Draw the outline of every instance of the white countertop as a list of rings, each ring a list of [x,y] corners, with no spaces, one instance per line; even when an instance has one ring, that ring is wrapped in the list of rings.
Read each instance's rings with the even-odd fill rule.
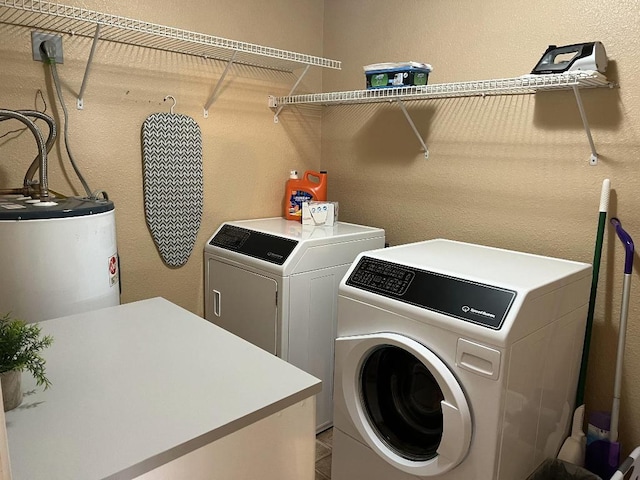
[[[47,390],[37,386],[28,372],[23,373],[24,400],[21,406],[6,414],[9,451],[14,480],[54,480],[131,479],[307,398],[321,391],[321,381],[203,319],[161,298],[152,299],[41,322],[43,334],[53,334],[54,344],[43,351],[48,377],[53,385]]]

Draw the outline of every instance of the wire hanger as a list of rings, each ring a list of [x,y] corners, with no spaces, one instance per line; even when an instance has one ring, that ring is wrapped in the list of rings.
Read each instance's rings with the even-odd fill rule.
[[[170,113],[172,114],[174,113],[174,109],[177,103],[176,99],[172,95],[168,95],[164,97],[164,101],[165,101],[170,98],[171,99],[173,100],[173,104],[170,109]]]

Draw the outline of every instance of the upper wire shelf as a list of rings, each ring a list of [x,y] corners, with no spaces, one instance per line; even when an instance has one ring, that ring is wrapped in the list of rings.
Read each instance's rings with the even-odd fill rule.
[[[275,97],[271,100],[272,105],[280,106],[299,104],[319,104],[323,105],[344,104],[379,103],[397,100],[425,100],[442,98],[520,94],[531,94],[539,91],[562,90],[577,88],[591,88],[613,86],[601,73],[589,71],[579,71],[559,74],[533,75],[511,78],[450,83],[403,87],[374,89],[297,95],[293,96]]]
[[[305,65],[336,69],[341,69],[341,62],[314,56],[214,36],[80,8],[38,0],[0,0],[0,23],[39,28],[46,30],[93,38],[96,27],[100,26],[100,39],[109,41],[213,59],[270,69],[291,72]]]

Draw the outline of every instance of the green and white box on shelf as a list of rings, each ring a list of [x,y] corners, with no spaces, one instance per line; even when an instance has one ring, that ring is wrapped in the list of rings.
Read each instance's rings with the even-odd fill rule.
[[[417,62],[403,62],[399,63],[380,63],[368,65],[363,67],[366,78],[366,88],[369,89],[427,85],[429,75],[432,70],[431,65]]]

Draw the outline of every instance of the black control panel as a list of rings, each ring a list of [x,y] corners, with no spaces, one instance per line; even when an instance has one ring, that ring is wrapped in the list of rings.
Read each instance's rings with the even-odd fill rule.
[[[516,296],[515,291],[414,268],[364,256],[360,260],[345,284],[446,315],[494,329],[500,329]]]
[[[208,244],[233,251],[279,265],[283,264],[297,245],[297,241],[239,227],[225,224],[212,239]]]

